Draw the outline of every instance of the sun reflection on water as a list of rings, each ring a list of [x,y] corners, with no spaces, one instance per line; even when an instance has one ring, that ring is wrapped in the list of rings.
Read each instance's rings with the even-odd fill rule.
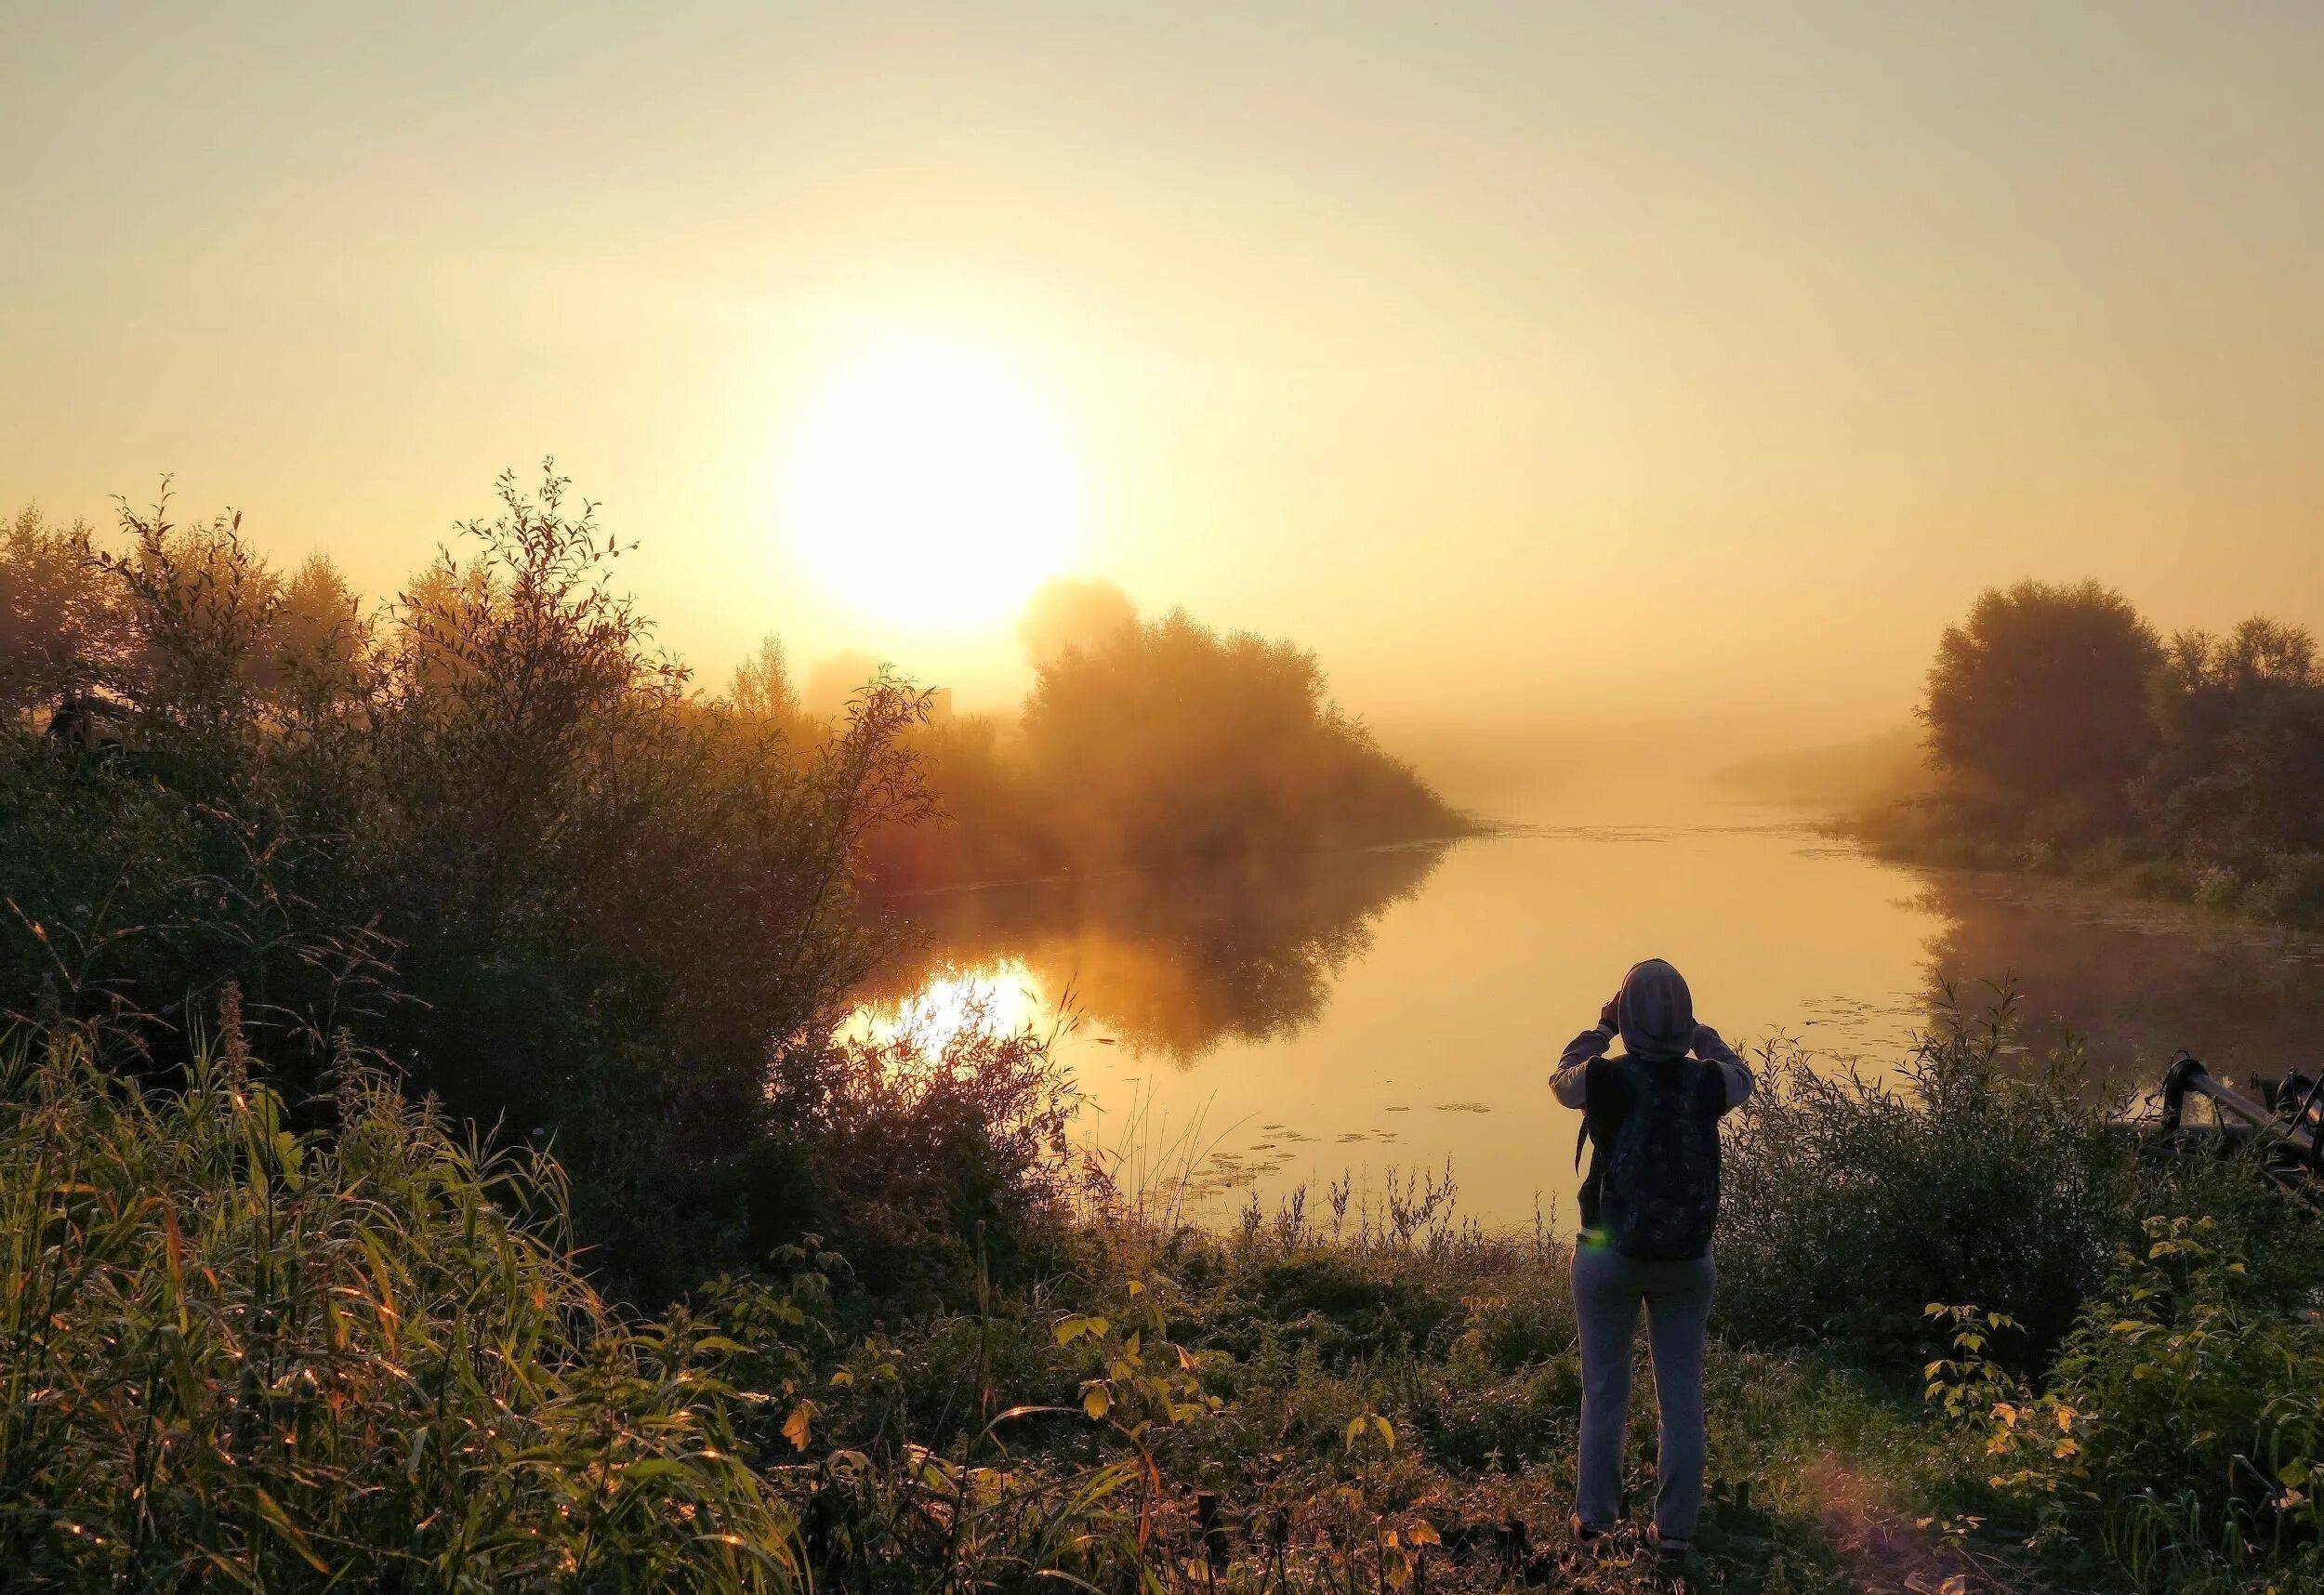
[[[1002,1037],[1039,1027],[1054,1008],[1040,982],[1022,959],[1004,957],[976,963],[942,966],[906,994],[866,1003],[852,1012],[837,1032],[839,1040],[880,1046],[907,1042],[922,1052],[938,1053],[962,1035],[981,1031]]]

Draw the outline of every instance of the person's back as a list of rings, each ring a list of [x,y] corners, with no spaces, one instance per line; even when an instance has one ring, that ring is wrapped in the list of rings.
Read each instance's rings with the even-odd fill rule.
[[[1685,1260],[1707,1254],[1718,1215],[1721,1167],[1719,1122],[1729,1107],[1727,1081],[1718,1064],[1692,1057],[1650,1061],[1625,1055],[1599,1060],[1589,1070],[1584,1131],[1599,1148],[1592,1168],[1594,1217],[1585,1208],[1585,1226],[1603,1232],[1614,1249],[1634,1259]]]
[[[1595,1150],[1581,1193],[1583,1233],[1576,1249],[1573,1276],[1584,1387],[1574,1529],[1586,1541],[1612,1527],[1618,1515],[1623,1433],[1627,1425],[1631,1341],[1642,1304],[1647,1313],[1660,1416],[1659,1474],[1653,1538],[1665,1550],[1684,1550],[1700,1512],[1704,1460],[1702,1368],[1709,1312],[1717,1277],[1710,1251],[1719,1208],[1719,1120],[1753,1089],[1749,1066],[1710,1027],[1695,1022],[1690,989],[1675,969],[1659,959],[1634,966],[1595,1027],[1568,1045],[1552,1085],[1558,1101],[1584,1112],[1583,1137]],[[1626,1045],[1621,1056],[1604,1056],[1617,1033]]]

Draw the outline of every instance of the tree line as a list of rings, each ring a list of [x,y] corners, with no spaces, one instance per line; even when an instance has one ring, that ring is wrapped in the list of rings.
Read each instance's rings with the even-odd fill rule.
[[[1936,789],[1870,822],[1873,835],[1962,862],[2066,869],[2289,923],[2324,923],[2324,666],[2308,629],[2256,615],[2222,633],[2190,627],[2165,638],[2119,593],[2091,581],[2067,586],[2028,581],[1982,593],[1964,620],[1942,634],[1921,712]]]
[[[627,551],[561,477],[501,480],[497,505],[386,602],[367,606],[325,559],[276,570],[231,518],[191,523],[125,506],[117,535],[20,513],[0,534],[0,1002],[20,1024],[97,1026],[110,1069],[174,1078],[230,987],[288,1101],[319,1100],[350,1050],[381,1060],[487,1136],[554,1148],[574,1179],[574,1217],[599,1272],[622,1292],[661,1297],[809,1232],[844,1239],[857,1265],[894,1277],[961,1266],[978,1223],[999,1248],[1051,1190],[1068,1098],[1036,1037],[962,1035],[904,1072],[878,1048],[832,1039],[868,974],[915,932],[870,894],[925,862],[1162,857],[1184,835],[1208,854],[1422,830],[1448,816],[1423,785],[1329,706],[1313,658],[1280,645],[1216,637],[1182,616],[1060,649],[1045,665],[1022,730],[939,719],[934,693],[877,669],[836,716],[807,715],[773,646],[713,694],[666,652],[615,577]],[[1382,788],[1406,804],[1395,817],[1364,805]],[[1301,775],[1318,749],[1340,762]]]

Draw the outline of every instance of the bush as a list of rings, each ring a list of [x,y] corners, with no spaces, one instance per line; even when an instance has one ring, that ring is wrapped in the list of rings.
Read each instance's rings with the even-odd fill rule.
[[[2278,1266],[2255,1269],[2246,1259],[2250,1236],[2233,1219],[2198,1211],[2148,1218],[2083,1312],[2046,1378],[2035,1389],[1995,1378],[1974,1359],[1939,1388],[1974,1384],[1980,1398],[1965,1404],[1981,1419],[1993,1489],[2036,1514],[2039,1536],[2063,1546],[2092,1545],[2143,1588],[2181,1589],[2200,1582],[2235,1586],[2247,1576],[2282,1583],[2297,1562],[2311,1580],[2319,1574],[2316,1542],[2324,1516],[2324,1327],[2312,1310],[2320,1237],[2317,1228],[2285,1210],[2268,1238]],[[2286,1252],[2299,1272],[2287,1276]]]
[[[926,817],[930,800],[905,735],[926,717],[926,695],[884,676],[859,693],[845,719],[803,746],[768,659],[732,706],[697,696],[612,578],[620,549],[553,474],[530,496],[504,478],[498,516],[467,527],[468,558],[444,555],[393,603],[367,615],[326,567],[277,577],[228,520],[192,528],[127,512],[123,555],[23,522],[0,547],[0,588],[50,591],[66,574],[94,596],[77,630],[9,626],[0,643],[10,701],[76,717],[99,702],[109,731],[94,739],[20,711],[0,745],[0,810],[23,819],[0,836],[0,994],[33,1020],[103,1021],[107,1062],[164,1080],[187,1062],[187,1021],[232,982],[293,1104],[321,1079],[344,1025],[461,1117],[558,1145],[601,1279],[628,1295],[665,1300],[735,1256],[722,1247],[793,1236],[835,1205],[799,1125],[829,1121],[830,1032],[864,975],[901,933],[856,911],[866,835]]]
[[[2015,1074],[2010,1055],[2014,1000],[2006,995],[1981,1022],[1969,1022],[1950,1002],[1895,1085],[1817,1074],[1802,1056],[1770,1057],[1758,1097],[1731,1131],[1719,1246],[1721,1317],[1729,1332],[1758,1344],[1834,1344],[1869,1368],[1898,1377],[1917,1372],[1934,1350],[1923,1310],[1930,1301],[1972,1302],[2015,1318],[2028,1332],[2016,1354],[2030,1367],[2065,1335],[2119,1239],[2135,1179],[2134,1144],[2106,1104],[2092,1101],[2079,1054],[2063,1055],[2031,1074]]]

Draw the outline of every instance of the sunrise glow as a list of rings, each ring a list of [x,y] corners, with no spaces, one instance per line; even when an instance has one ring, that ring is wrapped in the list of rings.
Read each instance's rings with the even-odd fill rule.
[[[1050,1008],[1036,977],[1020,959],[1001,958],[976,965],[943,968],[905,998],[861,1006],[839,1029],[840,1039],[880,1046],[903,1042],[924,1055],[936,1056],[963,1035],[981,1033],[1006,1036],[1036,1026]]]
[[[967,349],[916,343],[876,354],[848,372],[815,403],[790,447],[784,504],[787,533],[816,583],[829,595],[867,616],[918,627],[964,629],[1011,615],[1037,584],[1063,567],[1082,541],[1085,511],[1081,467],[1051,407],[1037,390],[998,361]]]

